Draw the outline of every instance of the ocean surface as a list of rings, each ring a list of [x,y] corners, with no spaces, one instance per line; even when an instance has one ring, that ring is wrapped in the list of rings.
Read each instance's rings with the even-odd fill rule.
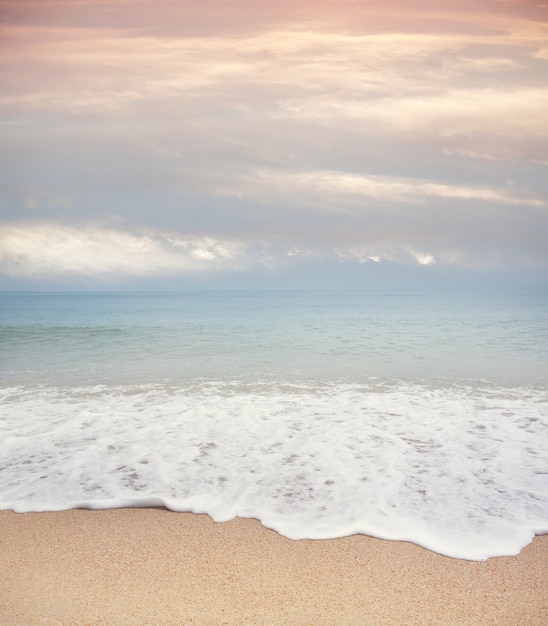
[[[240,292],[134,293],[0,293],[0,509],[31,511],[164,505],[173,510],[210,514],[217,521],[251,516],[291,539],[338,537],[355,533],[413,542],[445,555],[474,560],[518,553],[535,535],[548,532],[548,291],[520,289],[483,291]]]

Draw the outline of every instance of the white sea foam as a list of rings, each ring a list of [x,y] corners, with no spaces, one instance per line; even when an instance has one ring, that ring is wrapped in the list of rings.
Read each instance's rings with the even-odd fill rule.
[[[298,385],[270,381],[252,383],[199,380],[182,385],[59,387],[13,387],[0,389],[0,508],[20,511],[60,510],[78,507],[101,508],[162,505],[176,511],[205,512],[219,522],[238,516],[259,518],[263,524],[293,539],[337,537],[356,533],[414,542],[445,555],[474,560],[518,553],[534,536],[548,531],[547,447],[548,397],[545,388],[455,383],[424,383],[370,379],[357,383],[308,381]]]

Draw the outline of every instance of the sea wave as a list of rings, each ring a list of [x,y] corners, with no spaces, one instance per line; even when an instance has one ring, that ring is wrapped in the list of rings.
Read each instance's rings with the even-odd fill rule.
[[[163,505],[175,511],[209,513],[217,522],[238,516],[259,518],[263,524],[293,539],[319,539],[361,533],[382,538],[411,541],[448,556],[475,560],[518,553],[534,536],[548,531],[547,460],[548,390],[544,387],[498,385],[481,382],[428,381],[423,383],[381,378],[369,378],[359,381],[310,380],[297,384],[286,381],[228,381],[197,379],[181,384],[63,387],[32,385],[0,388],[0,508],[21,511],[61,510],[78,507],[102,508]]]

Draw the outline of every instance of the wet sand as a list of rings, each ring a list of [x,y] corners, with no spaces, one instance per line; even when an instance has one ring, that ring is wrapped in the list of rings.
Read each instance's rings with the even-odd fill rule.
[[[493,624],[501,625],[548,624],[548,536],[538,537],[517,556],[473,562],[447,558],[409,543],[384,541],[363,536],[321,541],[291,541],[263,527],[258,521],[237,519],[226,523],[214,523],[208,516],[175,513],[162,509],[123,509],[102,511],[76,510],[57,513],[26,513],[0,512],[0,569],[3,581],[0,585],[0,625],[76,624],[135,625],[156,624],[273,624],[323,625],[410,624]]]

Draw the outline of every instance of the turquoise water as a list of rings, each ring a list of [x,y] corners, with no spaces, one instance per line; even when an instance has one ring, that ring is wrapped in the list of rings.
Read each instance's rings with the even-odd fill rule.
[[[175,382],[201,377],[227,379],[286,379],[290,381],[320,378],[360,380],[372,376],[412,379],[455,378],[531,384],[547,383],[548,317],[548,294],[544,291],[522,290],[484,292],[434,292],[232,292],[161,294],[28,294],[0,296],[1,376],[5,382],[69,384]]]
[[[165,505],[172,509],[209,513],[216,521],[238,516],[253,517],[291,538],[333,537],[358,532],[393,539],[406,539],[453,557],[475,559],[516,552],[548,527],[548,464],[546,460],[548,409],[548,293],[544,290],[497,290],[489,291],[253,292],[0,294],[0,508],[19,510],[59,510],[78,506],[97,507]]]

